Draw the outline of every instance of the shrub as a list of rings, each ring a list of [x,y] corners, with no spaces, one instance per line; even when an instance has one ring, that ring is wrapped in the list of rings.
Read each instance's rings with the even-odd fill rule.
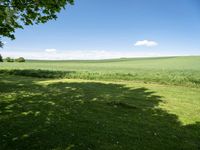
[[[5,60],[8,62],[14,62],[14,59],[13,59],[9,57],[8,56]]]
[[[22,57],[20,57],[14,60],[17,62],[25,62],[25,59]]]
[[[0,53],[0,62],[3,62],[3,59]]]

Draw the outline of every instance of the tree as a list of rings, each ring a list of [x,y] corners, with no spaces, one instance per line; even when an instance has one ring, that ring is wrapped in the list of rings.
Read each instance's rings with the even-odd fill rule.
[[[1,37],[0,39],[0,47],[3,47],[4,43],[1,41]]]
[[[42,23],[45,23],[50,20],[58,18],[57,17],[57,13],[61,11],[68,4],[73,4],[75,0],[0,0],[0,36],[7,37],[13,39],[15,39],[14,33],[16,29],[21,28],[22,30],[24,25],[30,25]],[[3,44],[0,39],[0,45],[2,48]]]
[[[3,59],[0,53],[0,62],[3,62]]]
[[[25,59],[22,57],[20,57],[14,60],[17,62],[25,62]]]
[[[14,59],[13,59],[9,57],[8,56],[5,60],[8,62],[14,62]]]

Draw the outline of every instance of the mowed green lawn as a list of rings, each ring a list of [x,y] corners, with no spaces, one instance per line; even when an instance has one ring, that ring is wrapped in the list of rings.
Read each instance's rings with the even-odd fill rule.
[[[199,86],[200,80],[200,57],[176,57],[174,58],[125,59],[117,60],[93,61],[55,61],[51,62],[39,61],[29,61],[25,63],[0,63],[0,150],[22,150],[26,149],[31,150],[68,150],[72,149],[77,150],[127,150],[131,149],[136,150],[167,150],[171,149],[182,150],[200,150],[200,90]],[[51,70],[49,71],[39,71],[36,69]],[[18,69],[15,71],[5,71],[10,69]],[[59,76],[63,71],[66,76]],[[58,70],[62,72],[51,72]],[[52,73],[52,77],[47,75]],[[72,74],[67,76],[67,73]]]

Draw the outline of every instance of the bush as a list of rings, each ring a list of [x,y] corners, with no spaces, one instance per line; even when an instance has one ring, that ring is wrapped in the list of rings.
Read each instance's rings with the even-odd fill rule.
[[[8,56],[5,60],[8,62],[14,62],[14,59],[13,59],[9,57]]]
[[[0,62],[3,62],[3,59],[0,53]]]
[[[25,62],[25,59],[22,57],[20,57],[14,60],[17,62]]]

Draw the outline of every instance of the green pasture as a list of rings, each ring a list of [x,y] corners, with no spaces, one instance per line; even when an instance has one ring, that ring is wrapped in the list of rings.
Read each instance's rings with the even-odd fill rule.
[[[120,59],[102,60],[84,60],[80,61],[76,60],[68,61],[46,61],[30,60],[25,63],[0,63],[1,70],[2,69],[39,69],[46,70],[67,71],[87,71],[92,72],[113,73],[134,73],[137,71],[152,71],[150,72],[157,71],[200,71],[200,56],[193,56],[187,57],[189,56],[185,57],[169,57],[147,58],[124,58]]]
[[[21,75],[43,77],[70,78],[100,80],[110,80],[114,81],[121,80],[151,82],[165,84],[169,84],[189,86],[197,87],[200,83],[200,56],[192,56],[190,57],[181,57],[147,58],[118,59],[108,60],[86,61],[28,61],[24,63],[0,63],[0,73],[5,73]]]
[[[200,57],[169,57],[166,58],[115,59],[111,60],[87,61],[28,61],[24,63],[0,63],[0,150],[107,150],[200,150],[200,61]]]

